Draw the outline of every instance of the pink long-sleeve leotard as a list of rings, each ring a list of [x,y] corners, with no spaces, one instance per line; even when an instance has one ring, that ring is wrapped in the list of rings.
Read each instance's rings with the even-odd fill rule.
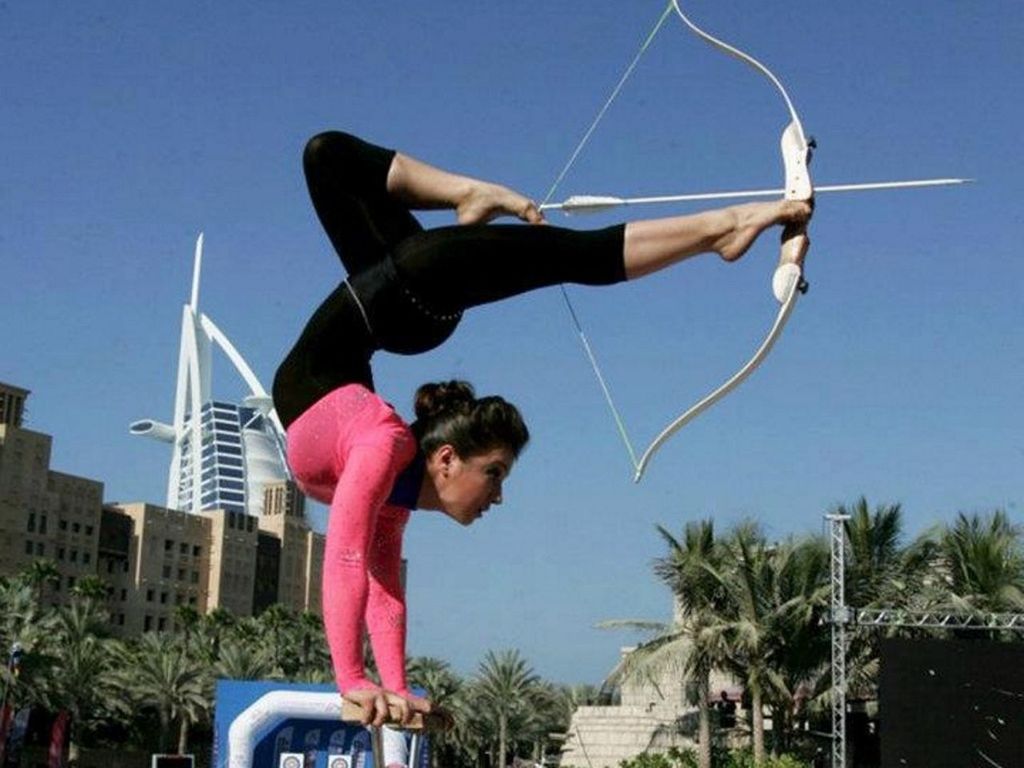
[[[335,389],[303,413],[287,430],[289,464],[303,492],[330,506],[323,570],[323,618],[337,683],[341,691],[378,687],[366,677],[362,648],[362,629],[368,629],[383,687],[408,696],[405,674],[405,602],[400,579],[402,536],[411,511],[387,502],[399,474],[416,456],[416,443],[408,426],[383,399],[361,384],[350,384]]]

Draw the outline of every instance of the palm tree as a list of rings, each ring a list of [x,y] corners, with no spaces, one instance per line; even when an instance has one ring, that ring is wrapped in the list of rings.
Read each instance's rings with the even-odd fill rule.
[[[845,579],[846,598],[850,604],[862,608],[875,607],[881,605],[902,605],[906,585],[902,542],[902,512],[899,504],[878,506],[872,511],[863,495],[850,507],[839,505],[833,513],[850,517],[844,524],[848,548]]]
[[[87,574],[79,579],[70,591],[72,596],[81,600],[91,600],[99,602],[103,601],[109,596],[110,588],[106,581],[97,575],[93,574]]]
[[[256,619],[256,627],[262,643],[268,650],[271,659],[275,668],[281,670],[282,674],[287,674],[284,661],[294,655],[283,653],[284,648],[290,644],[286,639],[296,625],[295,617],[289,609],[280,603],[274,603],[264,610]],[[289,670],[294,671],[295,664],[288,664]]]
[[[474,681],[474,690],[480,710],[492,725],[497,725],[498,747],[496,758],[493,762],[494,768],[504,768],[510,736],[514,739],[517,735],[514,730],[510,734],[510,725],[515,717],[533,706],[539,678],[517,650],[505,650],[497,653],[489,650],[480,666]]]
[[[761,767],[766,759],[764,736],[764,697],[770,684],[769,675],[768,646],[771,638],[769,633],[768,598],[771,589],[770,550],[759,528],[752,522],[737,527],[731,534],[726,545],[726,569],[719,572],[719,581],[728,593],[727,611],[722,617],[728,628],[730,666],[741,675],[751,699],[751,729],[754,764]]]
[[[41,691],[42,702],[52,711],[66,710],[71,718],[69,753],[69,762],[76,762],[81,736],[99,725],[129,713],[121,698],[114,674],[114,655],[119,642],[104,637],[109,623],[107,613],[93,600],[76,600],[57,611],[55,624],[46,651],[50,664]]]
[[[413,657],[408,661],[407,668],[408,685],[412,688],[421,688],[434,706],[452,714],[457,707],[457,699],[463,684],[459,676],[452,671],[448,662],[432,657]],[[448,765],[454,761],[457,742],[454,734],[439,732],[432,735],[431,766],[435,766],[441,763]]]
[[[179,724],[177,754],[187,752],[189,728],[203,716],[209,707],[207,694],[206,665],[190,653],[183,639],[164,633],[145,633],[133,647],[122,650],[118,659],[121,669],[117,678],[127,698],[138,707],[155,709],[161,726],[160,741],[161,752],[166,749],[170,729],[177,720]]]
[[[220,656],[214,664],[214,673],[216,677],[237,680],[255,680],[271,678],[279,676],[273,660],[266,649],[237,639],[232,638],[220,643]]]
[[[865,608],[907,605],[921,599],[925,571],[928,561],[919,548],[905,548],[902,544],[903,524],[900,504],[876,506],[873,511],[863,496],[850,506],[839,505],[832,512],[849,517],[844,524],[847,547],[845,586],[847,603],[858,608]],[[899,628],[890,628],[880,633],[876,628],[853,628],[850,633],[847,654],[851,675],[849,689],[869,696],[876,689],[880,666],[880,642],[882,637],[900,632]]]
[[[804,706],[826,690],[830,680],[829,662],[831,645],[829,633],[823,632],[821,618],[827,609],[830,593],[830,558],[828,545],[823,537],[809,537],[788,541],[774,549],[771,561],[774,577],[772,624],[773,641],[770,658],[773,681],[769,702],[772,711],[775,752],[788,748],[795,718],[801,714]]]
[[[712,756],[709,691],[711,672],[724,663],[726,650],[720,615],[725,607],[726,591],[720,577],[722,549],[715,536],[713,519],[687,522],[680,541],[662,527],[656,528],[668,546],[668,554],[655,562],[654,572],[671,590],[675,597],[676,616],[670,624],[637,620],[604,621],[598,626],[632,628],[653,632],[654,636],[625,657],[611,675],[611,680],[660,676],[671,671],[693,681],[693,692],[698,711],[698,759],[700,768],[710,768]]]
[[[820,540],[790,541],[777,545],[769,545],[759,527],[752,522],[735,527],[726,543],[725,567],[718,575],[728,595],[723,618],[728,644],[729,665],[743,680],[751,698],[751,724],[754,764],[760,766],[766,761],[764,714],[765,704],[772,705],[774,730],[783,734],[793,713],[799,688],[821,674],[826,664],[828,643],[817,625],[817,614],[828,603],[828,553]],[[776,739],[777,749],[785,737]]]
[[[229,610],[218,607],[201,617],[196,635],[197,641],[211,664],[216,663],[220,655],[220,647],[224,638],[236,625],[237,620]]]
[[[60,583],[60,573],[52,559],[40,558],[35,560],[18,575],[24,582],[31,587],[36,601],[41,603],[42,590],[45,585],[55,586]]]
[[[722,550],[715,537],[713,519],[687,522],[680,542],[662,527],[657,528],[669,547],[669,554],[655,562],[655,573],[672,589],[680,616],[681,639],[688,640],[683,670],[694,681],[698,710],[698,756],[700,768],[709,768],[711,761],[710,675],[722,661],[725,651],[720,619],[726,594],[715,574],[721,563]]]
[[[309,611],[304,611],[299,615],[295,630],[299,650],[298,657],[298,668],[296,676],[308,681],[333,679],[333,672],[329,650],[326,643],[326,638],[321,617]]]
[[[180,604],[175,607],[173,612],[174,616],[174,626],[175,630],[180,631],[185,639],[186,643],[191,643],[200,626],[201,621],[201,617],[198,611],[194,606],[186,604]]]
[[[1005,512],[998,510],[987,516],[959,514],[952,526],[945,527],[938,535],[938,552],[948,580],[949,598],[954,608],[963,611],[999,612],[1005,611],[1012,612],[1024,610],[1024,552],[1021,545],[1021,529],[1012,524]]]
[[[25,579],[19,577],[8,580],[0,578],[0,648],[5,652],[18,642],[23,653],[19,674],[13,675],[6,662],[6,657],[0,664],[0,685],[5,703],[11,704],[13,708],[43,702],[50,661],[45,649],[52,639],[55,616],[53,612],[42,610],[36,598],[35,588]]]

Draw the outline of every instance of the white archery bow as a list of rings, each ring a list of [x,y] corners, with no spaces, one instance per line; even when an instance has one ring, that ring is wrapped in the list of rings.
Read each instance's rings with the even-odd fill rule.
[[[638,482],[655,453],[673,434],[724,397],[743,382],[764,360],[781,334],[795,306],[799,294],[806,291],[806,283],[803,278],[803,261],[810,244],[805,225],[788,225],[783,232],[780,259],[772,280],[773,293],[780,305],[776,318],[764,340],[751,358],[723,384],[696,403],[671,422],[656,436],[637,462],[634,480]],[[798,201],[812,201],[814,191],[807,165],[811,159],[813,144],[806,136],[801,121],[787,92],[779,80],[765,65],[739,49],[709,34],[692,22],[681,9],[678,0],[671,0],[672,7],[681,20],[698,36],[713,46],[749,65],[769,79],[782,96],[790,115],[790,122],[783,131],[780,144],[785,170],[784,199]]]
[[[682,10],[679,0],[669,0],[659,19],[564,165],[539,206],[541,210],[562,210],[568,213],[603,210],[618,205],[781,195],[788,200],[811,201],[815,192],[807,167],[811,157],[814,142],[808,140],[792,101],[780,81],[765,65],[739,49],[709,34],[692,22]],[[668,196],[652,198],[621,198],[606,196],[573,196],[561,203],[550,202],[555,192],[656,35],[669,17],[676,14],[688,28],[707,43],[747,64],[769,79],[782,96],[791,119],[782,134],[781,145],[785,171],[785,188],[781,190],[755,190]],[[724,383],[673,420],[659,433],[638,459],[625,428],[565,287],[561,286],[563,298],[635,469],[634,481],[639,482],[656,451],[676,432],[732,391],[755,370],[766,357],[781,334],[795,306],[799,294],[806,290],[802,266],[809,244],[805,225],[797,226],[790,225],[783,230],[780,259],[772,280],[773,293],[781,306],[767,335],[752,357]],[[838,192],[935,186],[966,183],[970,179],[927,179],[923,180],[832,185],[817,190]]]

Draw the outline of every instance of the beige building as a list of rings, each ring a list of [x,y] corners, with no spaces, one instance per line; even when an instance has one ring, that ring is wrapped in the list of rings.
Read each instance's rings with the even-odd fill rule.
[[[306,611],[321,614],[321,589],[324,537],[310,530],[305,518],[305,498],[293,482],[270,484],[265,488],[264,509],[258,523],[261,536],[268,536],[279,543],[279,558],[276,596],[264,595],[257,608],[278,601],[296,611]]]
[[[0,383],[0,575],[15,575],[42,558],[54,562],[61,577],[58,585],[44,587],[43,600],[55,605],[66,601],[70,590],[84,575],[97,575],[106,583],[113,631],[120,636],[173,629],[177,606],[191,606],[201,614],[221,607],[244,617],[279,602],[294,611],[320,613],[320,583],[324,545],[323,536],[310,530],[304,518],[304,498],[292,482],[282,482],[265,487],[264,513],[259,517],[216,509],[193,514],[144,503],[102,504],[103,483],[50,470],[51,437],[22,427],[27,390]]]
[[[50,470],[52,437],[26,429],[22,423],[29,391],[0,382],[0,575],[9,576],[24,570],[40,559],[52,560],[60,577],[57,581],[40,585],[43,603],[55,605],[66,601],[69,592],[83,576],[96,573],[102,506],[103,484],[97,481]]]
[[[677,659],[678,663],[664,668],[656,679],[631,679],[621,682],[619,703],[615,705],[577,707],[573,714],[570,726],[563,744],[560,765],[570,768],[612,768],[643,753],[663,753],[672,747],[683,749],[697,747],[698,709],[686,692],[689,681],[683,672],[683,659]],[[724,694],[733,702],[739,699],[741,688],[727,675],[716,671],[710,676],[709,695],[714,703]],[[634,651],[634,646],[620,649],[623,658]],[[727,740],[731,734],[718,731]],[[676,621],[681,620],[676,606]]]

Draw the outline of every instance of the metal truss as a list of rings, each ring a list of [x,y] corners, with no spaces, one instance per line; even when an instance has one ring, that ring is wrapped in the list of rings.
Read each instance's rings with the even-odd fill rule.
[[[1024,613],[1004,613],[925,611],[896,608],[857,609],[845,605],[845,555],[846,549],[845,522],[850,517],[837,514],[829,514],[824,517],[828,521],[831,557],[831,610],[827,619],[832,631],[832,768],[846,768],[846,709],[847,675],[846,656],[847,644],[846,633],[848,627],[898,627],[932,629],[1024,632]]]
[[[853,624],[860,626],[924,628],[963,630],[983,630],[1024,632],[1024,614],[1004,613],[972,613],[921,611],[888,608],[878,609],[848,609],[849,619]]]

